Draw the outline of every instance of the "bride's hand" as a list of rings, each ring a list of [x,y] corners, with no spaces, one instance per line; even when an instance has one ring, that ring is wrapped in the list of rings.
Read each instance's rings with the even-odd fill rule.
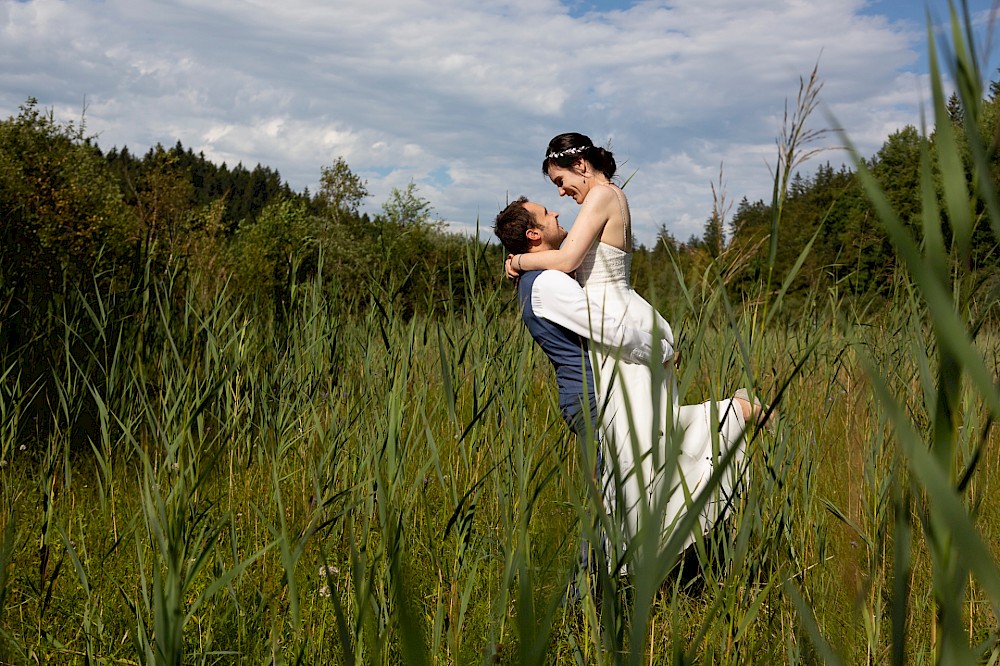
[[[514,254],[508,254],[504,264],[506,276],[510,279],[517,279],[520,275],[520,271],[518,271],[514,264]]]

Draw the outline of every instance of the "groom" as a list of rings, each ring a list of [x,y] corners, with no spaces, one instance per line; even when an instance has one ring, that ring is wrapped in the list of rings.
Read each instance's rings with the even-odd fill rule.
[[[559,393],[559,403],[564,420],[578,436],[596,432],[599,411],[593,388],[594,383],[586,347],[589,340],[619,351],[622,361],[647,364],[651,359],[653,338],[649,333],[604,315],[599,308],[590,308],[583,288],[571,276],[559,271],[525,271],[518,282],[518,298],[522,308],[522,319],[534,339],[554,365]],[[494,232],[510,254],[520,254],[558,249],[568,232],[559,225],[557,213],[521,197],[507,206],[496,218]],[[665,339],[660,341],[665,360],[673,358],[673,349]]]

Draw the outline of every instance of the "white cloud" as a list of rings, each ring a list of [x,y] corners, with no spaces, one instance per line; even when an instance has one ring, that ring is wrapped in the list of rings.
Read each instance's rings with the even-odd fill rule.
[[[32,0],[0,4],[0,62],[6,74],[0,86],[0,114],[13,115],[29,95],[64,119],[79,119],[86,101],[86,123],[104,148],[127,145],[140,154],[156,143],[181,143],[215,160],[276,168],[296,189],[317,187],[321,167],[342,156],[368,183],[375,212],[392,189],[414,181],[440,217],[463,227],[487,224],[508,196],[525,194],[559,210],[571,222],[576,205],[558,198],[538,169],[547,139],[563,131],[583,131],[599,143],[610,143],[625,175],[636,173],[628,188],[638,240],[650,243],[661,224],[683,239],[702,230],[722,164],[727,192],[731,199],[769,197],[769,171],[786,99],[794,100],[799,80],[818,62],[823,83],[822,110],[834,116],[867,155],[873,153],[892,130],[919,121],[919,103],[928,95],[921,56],[924,33],[920,23],[879,16],[880,0],[769,0],[646,0],[579,15],[555,0],[511,0],[478,4],[451,0],[372,0],[362,3],[328,3],[317,0],[217,0],[209,4],[189,0]]]

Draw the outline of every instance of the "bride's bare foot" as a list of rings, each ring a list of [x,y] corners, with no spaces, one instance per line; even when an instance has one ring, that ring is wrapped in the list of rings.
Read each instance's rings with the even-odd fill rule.
[[[763,407],[758,400],[754,399],[753,403],[750,402],[748,393],[746,389],[739,389],[734,395],[733,400],[737,402],[741,408],[745,423],[751,423],[752,422],[764,426],[769,432],[774,433],[774,424],[777,414],[776,410],[771,410],[771,414],[767,415],[767,408]]]

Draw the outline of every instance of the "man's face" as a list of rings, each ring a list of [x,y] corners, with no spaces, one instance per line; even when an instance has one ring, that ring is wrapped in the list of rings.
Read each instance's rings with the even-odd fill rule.
[[[558,249],[566,237],[568,232],[560,226],[558,219],[559,214],[533,202],[526,202],[523,207],[535,218],[536,228],[528,231],[529,235],[536,232],[540,243],[534,246],[535,251]]]

